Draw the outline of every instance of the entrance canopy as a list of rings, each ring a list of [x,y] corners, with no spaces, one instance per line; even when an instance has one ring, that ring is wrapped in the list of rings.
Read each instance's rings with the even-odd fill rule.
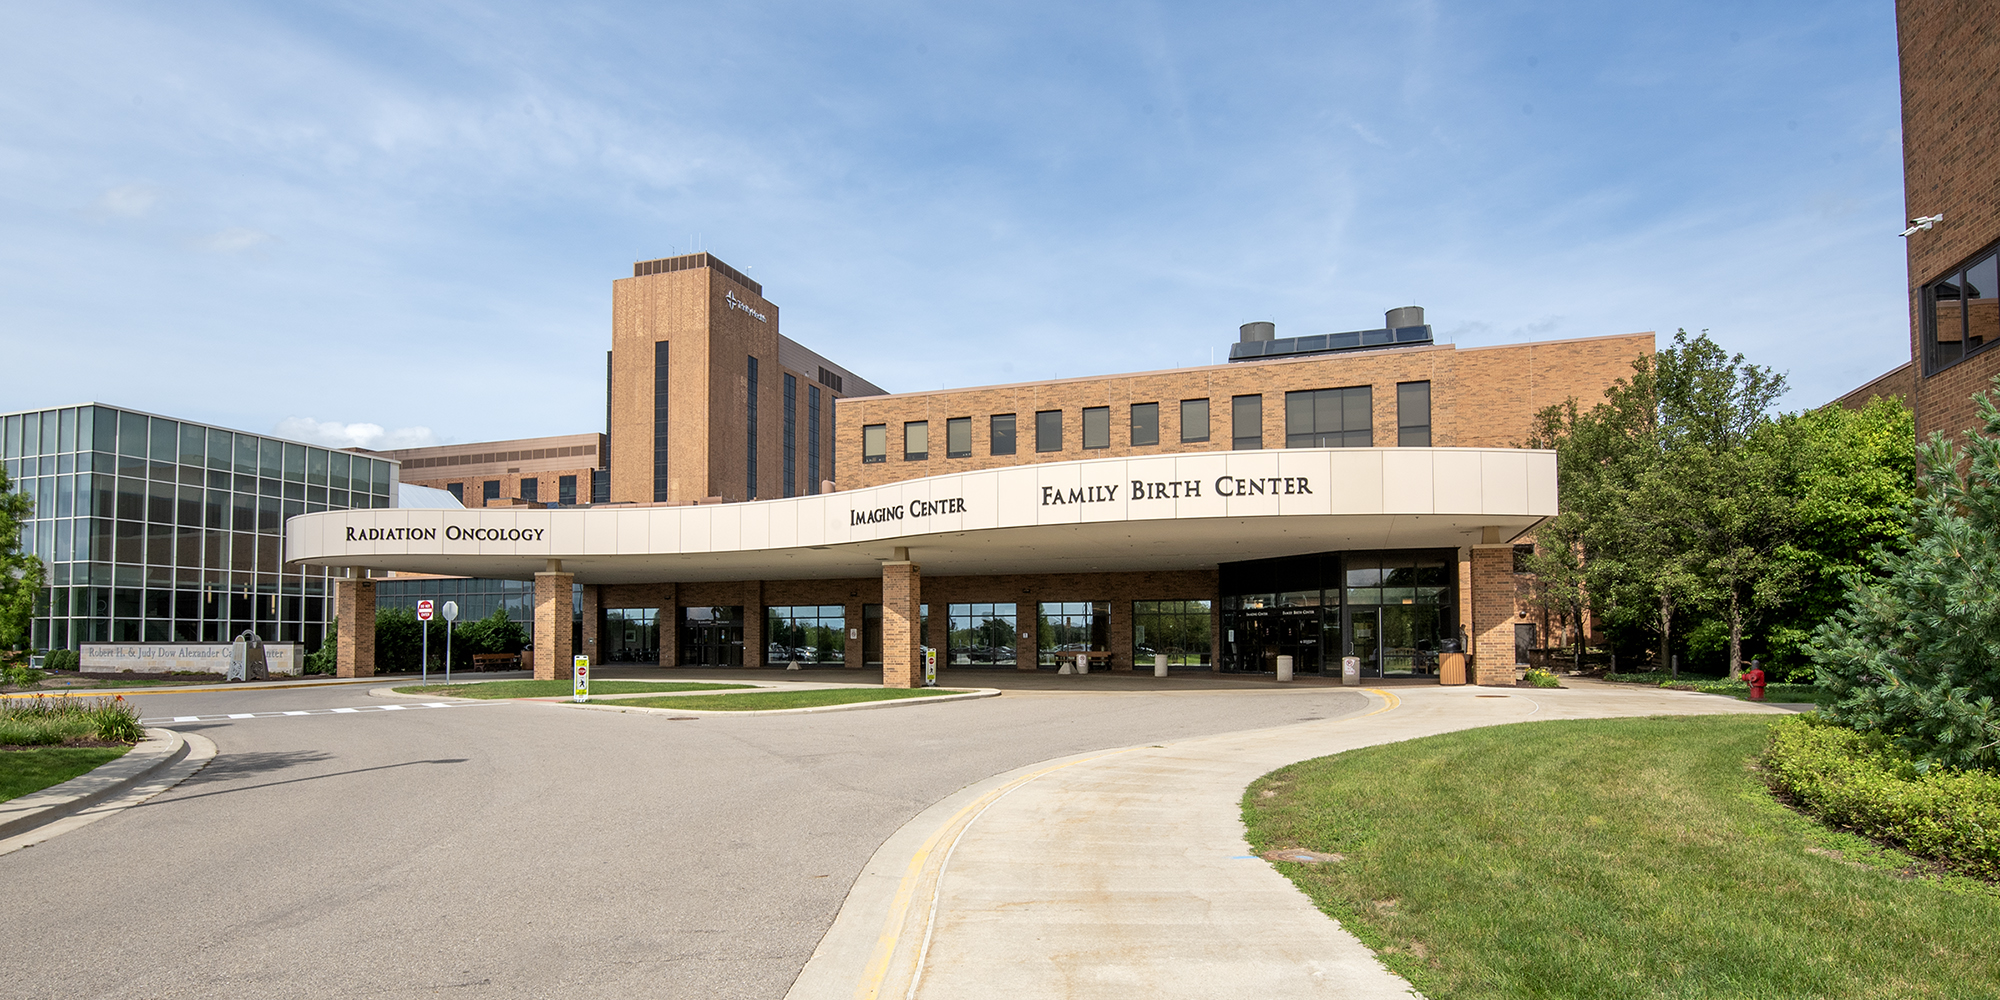
[[[292,563],[491,578],[529,579],[555,558],[583,584],[872,577],[903,546],[928,576],[1208,569],[1219,563],[1329,550],[1457,547],[1479,543],[1487,526],[1509,540],[1556,513],[1556,464],[1554,452],[1512,449],[1336,448],[1217,452],[1063,462],[980,470],[808,497],[702,506],[599,506],[581,509],[513,508],[480,510],[386,509],[332,511],[295,516],[286,525],[285,559]]]

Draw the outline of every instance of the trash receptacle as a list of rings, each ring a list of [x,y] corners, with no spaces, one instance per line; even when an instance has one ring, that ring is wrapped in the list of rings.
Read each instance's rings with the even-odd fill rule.
[[[1167,677],[1169,673],[1168,662],[1168,656],[1165,654],[1156,654],[1154,658],[1154,675],[1157,679]]]
[[[1090,669],[1089,664],[1089,657],[1087,653],[1078,653],[1076,657],[1076,672],[1079,674],[1088,674]]]
[[[1360,658],[1355,656],[1348,656],[1342,658],[1342,686],[1358,686],[1360,682]]]
[[[1289,682],[1293,680],[1294,664],[1294,657],[1289,655],[1279,655],[1276,660],[1276,680],[1280,682]]]

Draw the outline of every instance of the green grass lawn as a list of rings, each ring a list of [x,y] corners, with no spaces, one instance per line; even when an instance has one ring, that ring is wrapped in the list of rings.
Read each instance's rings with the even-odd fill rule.
[[[0,801],[5,801],[43,789],[83,774],[128,752],[129,746],[103,747],[81,747],[47,746],[0,751]]]
[[[1684,673],[1677,678],[1666,672],[1606,674],[1604,681],[1661,686],[1673,685],[1682,689],[1729,696],[1748,701],[1748,685],[1740,681]],[[1822,691],[1814,684],[1772,683],[1767,686],[1765,701],[1774,702],[1811,703],[1816,701]]]
[[[396,693],[420,695],[438,695],[478,699],[501,699],[570,696],[573,691],[573,683],[570,679],[552,680],[520,679],[449,685],[416,685],[393,688]],[[752,685],[720,683],[603,680],[591,682],[590,688],[592,695],[746,689]]]
[[[1542,997],[1593,998],[2000,997],[2000,890],[1967,879],[1906,878],[1910,859],[1853,836],[1830,831],[1776,803],[1750,766],[1770,723],[1755,715],[1529,723],[1485,728],[1361,750],[1293,765],[1258,780],[1243,799],[1250,841],[1260,852],[1291,847],[1346,856],[1334,864],[1277,863],[1277,868],[1430,998]]]
[[[713,711],[759,711],[826,706],[966,693],[962,691],[937,688],[900,689],[896,688],[841,688],[791,691],[773,691],[728,695],[701,695],[667,698],[620,699],[603,703],[609,705]]]

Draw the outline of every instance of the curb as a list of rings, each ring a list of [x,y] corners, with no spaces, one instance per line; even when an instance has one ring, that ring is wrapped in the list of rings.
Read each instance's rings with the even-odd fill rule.
[[[954,702],[994,697],[1003,694],[1000,689],[985,688],[965,691],[957,694],[885,700],[800,708],[740,711],[687,709],[619,705],[614,702],[538,702],[564,708],[621,712],[662,713],[716,717],[743,717],[806,714],[882,709]],[[690,692],[686,693],[746,694],[755,692]]]
[[[68,781],[0,804],[0,856],[33,845],[155,796],[203,768],[216,754],[215,744],[203,737],[148,727],[147,737],[124,756]]]
[[[536,696],[492,699],[470,698],[459,695],[421,695],[398,692],[392,687],[370,688],[366,693],[372,697],[433,701],[443,700],[453,701],[503,703],[508,702],[553,701],[557,698],[567,699],[569,695],[553,696]],[[776,685],[743,682],[746,690],[731,691],[727,690],[640,692],[612,695],[593,695],[592,698],[632,698],[735,693],[747,693],[748,689],[763,690],[783,690]]]

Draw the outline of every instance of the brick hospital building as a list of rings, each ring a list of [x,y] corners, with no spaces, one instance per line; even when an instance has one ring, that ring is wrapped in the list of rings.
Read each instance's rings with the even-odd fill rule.
[[[1291,336],[1266,322],[1243,325],[1226,364],[966,389],[894,394],[779,333],[780,311],[757,283],[706,253],[642,262],[614,285],[605,428],[595,433],[392,452],[403,480],[455,493],[466,509],[336,509],[290,518],[284,539],[287,564],[334,568],[338,615],[341,673],[368,674],[376,590],[390,573],[507,581],[532,592],[537,676],[560,676],[574,651],[601,663],[879,668],[887,684],[913,684],[926,646],[947,669],[1052,669],[1082,656],[1097,669],[1271,672],[1285,656],[1300,673],[1337,672],[1351,655],[1366,676],[1431,676],[1466,651],[1477,683],[1512,683],[1519,649],[1534,643],[1514,572],[1516,549],[1556,507],[1554,454],[1520,448],[1538,409],[1574,397],[1589,404],[1654,346],[1651,333],[1467,349],[1436,343],[1419,307],[1396,308],[1374,329]]]

